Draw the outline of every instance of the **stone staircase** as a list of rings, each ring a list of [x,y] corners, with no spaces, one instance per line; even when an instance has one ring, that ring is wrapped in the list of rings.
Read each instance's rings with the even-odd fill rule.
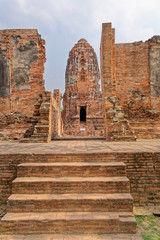
[[[153,139],[160,138],[160,124],[159,120],[155,121],[157,120],[142,118],[138,118],[140,119],[131,119],[129,120],[130,126],[135,135],[138,139]]]
[[[122,162],[111,161],[107,158],[100,162],[80,155],[76,162],[69,156],[58,161],[54,158],[48,160],[45,155],[33,162],[29,161],[18,165],[17,170],[17,177],[12,184],[12,194],[8,200],[8,207],[7,214],[2,218],[1,225],[1,232],[4,234],[35,234],[50,233],[54,234],[63,233],[81,233],[86,234],[121,233],[135,233],[136,229],[136,222],[133,215],[133,200],[130,194],[130,184],[126,174],[125,164]],[[69,157],[72,160],[68,161]]]
[[[22,143],[35,143],[33,142],[39,143],[48,142],[49,130],[49,120],[50,102],[50,92],[47,92],[47,91],[42,94],[41,94],[37,104],[34,105],[34,109],[33,118],[35,120],[33,125],[32,128],[29,128],[24,135],[24,137],[19,141]]]

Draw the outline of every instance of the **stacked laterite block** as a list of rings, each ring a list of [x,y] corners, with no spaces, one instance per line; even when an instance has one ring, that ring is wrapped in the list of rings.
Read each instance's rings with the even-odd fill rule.
[[[72,154],[61,157],[58,162],[55,158],[46,158],[45,155],[40,156],[33,163],[30,158],[27,162],[19,164],[17,170],[17,178],[12,183],[12,194],[8,200],[8,205],[7,214],[2,218],[1,227],[1,232],[5,234],[54,233],[129,233],[135,233],[136,229],[136,223],[132,213],[133,209],[133,200],[130,194],[130,184],[126,174],[126,165],[122,162],[117,162],[107,154],[103,161],[96,161],[96,157],[91,159],[88,155],[77,157],[76,163]]]

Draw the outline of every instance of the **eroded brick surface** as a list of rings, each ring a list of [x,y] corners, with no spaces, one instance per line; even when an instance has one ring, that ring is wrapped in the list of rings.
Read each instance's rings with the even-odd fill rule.
[[[94,141],[88,142],[82,144],[81,141],[75,142],[65,141],[46,145],[44,144],[37,148],[36,144],[26,145],[21,144],[20,147],[9,145],[11,144],[6,145],[5,149],[10,148],[11,154],[0,154],[1,171],[0,175],[1,181],[0,185],[1,191],[0,201],[6,201],[11,192],[11,182],[17,175],[17,165],[20,163],[28,163],[26,162],[35,163],[70,162],[70,164],[76,162],[80,163],[87,162],[93,162],[97,161],[99,163],[105,162],[105,163],[117,161],[125,161],[127,176],[130,181],[131,193],[134,199],[134,204],[137,206],[143,206],[150,205],[155,206],[160,204],[159,191],[160,157],[159,150],[159,142],[152,143],[148,142],[129,143],[124,145],[104,143],[100,141]],[[43,168],[39,167],[41,173],[44,168],[44,172],[41,176],[46,173],[52,175],[53,170],[47,171],[47,167]],[[74,168],[68,166],[69,171],[68,174],[73,174],[72,176],[80,173],[73,171]],[[56,176],[67,176],[64,172],[67,168],[67,167],[57,173]],[[28,171],[23,169],[22,173],[28,174],[28,176],[37,176],[36,170],[31,174],[26,172]],[[85,174],[83,163],[81,168],[84,172],[80,174],[84,176],[90,172]],[[63,149],[64,153],[60,153]],[[156,148],[158,150],[153,153]],[[22,153],[26,151],[26,155]],[[83,153],[80,153],[80,148]],[[30,152],[35,153],[37,154],[31,154]],[[76,168],[78,171],[78,164]],[[7,150],[3,150],[4,153]],[[18,154],[14,154],[15,151]],[[98,172],[96,176],[99,176]]]
[[[159,69],[160,57],[159,53],[160,45],[159,36],[155,36],[145,42],[123,43],[115,43],[115,31],[112,27],[111,23],[106,23],[102,25],[101,52],[101,69],[102,93],[104,105],[105,123],[105,136],[109,141],[118,140],[133,140],[133,136],[137,138],[159,138],[160,134],[158,126],[160,122],[159,111],[160,96],[159,91]]]
[[[99,82],[100,76],[98,64],[96,55],[93,49],[85,39],[81,39],[72,49],[69,54],[66,70],[65,85],[65,92],[63,98],[63,104],[64,108],[63,113],[63,122],[64,134],[79,136],[103,136],[103,129],[104,127],[102,111],[102,99]],[[83,115],[85,116],[83,120]]]
[[[54,98],[54,94],[50,93],[52,92],[45,91],[41,94],[38,102],[35,106],[34,115],[33,113],[34,119],[33,117],[34,120],[31,127],[25,132],[24,137],[19,141],[24,143],[33,142],[39,143],[46,142],[50,142],[53,138],[54,137],[59,135],[60,133],[60,124],[61,120],[60,109],[60,99],[59,101],[60,95],[59,90],[57,90],[59,94],[58,97]]]
[[[1,232],[10,234],[47,233],[69,233],[94,234],[123,233],[130,234],[136,232],[136,222],[133,215],[133,199],[130,193],[129,180],[126,176],[125,170],[126,166],[123,162],[98,162],[95,157],[93,162],[82,162],[88,158],[83,155],[79,155],[79,162],[70,162],[71,153],[66,159],[63,155],[64,162],[55,161],[55,158],[52,158],[50,164],[46,163],[46,157],[40,162],[41,156],[35,155],[38,164],[27,162],[30,171],[33,171],[32,164],[34,164],[38,176],[34,177],[31,174],[28,178],[26,171],[23,172],[23,176],[17,176],[12,182],[12,194],[8,200],[8,205],[7,214],[1,220]],[[60,172],[64,172],[64,176],[60,177],[55,176],[56,172],[55,166],[58,166]],[[94,166],[99,166],[96,170],[99,176],[93,176],[91,169]],[[117,171],[117,176],[113,176],[109,173],[111,165],[113,170]],[[121,170],[117,169],[117,165],[123,166],[124,176],[121,176]],[[44,168],[39,169],[39,165],[47,167],[49,171]],[[79,166],[86,166],[86,169],[79,169]],[[73,176],[73,172],[81,174]],[[25,163],[18,166],[25,167]],[[66,167],[68,165],[72,166],[72,169]],[[50,171],[54,172],[50,177]],[[19,175],[20,167],[17,171]]]
[[[44,46],[45,42],[38,33],[38,30],[24,30],[20,29],[14,30],[1,30],[0,33],[0,118],[2,123],[3,123],[0,127],[1,134],[5,137],[9,137],[11,139],[19,139],[32,124],[31,118],[33,114],[34,110],[34,106],[37,102],[39,98],[39,94],[45,90],[44,83],[43,75],[44,69],[44,64],[46,60],[45,55],[45,48]],[[18,132],[16,135],[16,131]]]

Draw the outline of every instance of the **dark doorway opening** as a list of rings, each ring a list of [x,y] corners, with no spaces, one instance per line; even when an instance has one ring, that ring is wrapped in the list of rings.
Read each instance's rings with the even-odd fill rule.
[[[82,122],[86,122],[86,107],[84,106],[83,105],[80,109],[80,121]]]

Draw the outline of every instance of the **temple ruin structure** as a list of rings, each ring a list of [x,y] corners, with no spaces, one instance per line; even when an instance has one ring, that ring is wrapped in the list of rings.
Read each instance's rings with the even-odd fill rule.
[[[103,23],[100,49],[100,72],[97,57],[91,45],[84,39],[80,39],[70,51],[66,69],[65,84],[65,92],[63,97],[58,88],[51,92],[45,90],[43,75],[46,58],[45,51],[45,42],[36,29],[6,30],[0,30],[0,140],[18,140],[13,143],[5,142],[0,145],[0,203],[7,207],[7,213],[2,217],[0,231],[4,234],[56,234],[60,233],[97,234],[128,234],[136,232],[136,223],[133,212],[133,206],[140,207],[157,207],[160,203],[160,160],[159,141],[149,147],[150,142],[128,142],[143,139],[160,139],[160,36],[154,36],[145,42],[123,43],[115,43],[115,31],[110,23]],[[109,143],[105,141],[125,141],[122,143]],[[92,139],[87,146],[82,140]],[[70,140],[77,140],[77,135],[81,141],[77,141],[72,144]],[[63,111],[61,111],[61,102],[63,98]],[[53,140],[52,144],[36,144],[39,143],[49,143]],[[20,143],[33,143],[28,145]],[[56,141],[61,140],[56,146]],[[100,90],[100,79],[102,92]]]
[[[81,136],[104,136],[104,123],[102,109],[102,96],[100,90],[99,79],[100,81],[100,75],[97,57],[93,49],[88,42],[84,39],[80,39],[77,44],[73,47],[69,54],[66,70],[65,81],[65,92],[63,98],[63,125],[64,135]]]
[[[13,29],[9,30],[1,30],[0,33],[0,140],[20,140],[24,142],[32,141],[35,142],[46,142],[51,141],[52,137],[56,135],[60,132],[60,128],[58,119],[59,113],[59,100],[56,96],[56,101],[53,94],[45,91],[45,87],[43,75],[44,71],[44,64],[46,60],[45,49],[45,42],[41,37],[41,36],[36,29]],[[57,95],[61,98],[61,94]]]
[[[102,94],[104,111],[105,131],[105,136],[108,141],[121,141],[125,140],[130,141],[138,139],[154,139],[160,137],[160,113],[159,109],[160,101],[159,87],[160,81],[160,36],[154,36],[150,39],[144,42],[141,41],[132,43],[115,43],[115,30],[110,22],[102,24],[101,49],[101,72]]]
[[[45,51],[45,42],[36,29],[2,30],[0,32],[0,140],[19,140],[23,142],[49,142],[54,138],[58,136],[82,136],[102,137],[108,141],[134,141],[137,139],[156,139],[160,137],[160,113],[159,109],[160,101],[160,36],[155,36],[144,42],[141,41],[132,43],[115,43],[115,31],[112,27],[112,23],[104,23],[102,26],[102,34],[100,48],[100,72],[97,57],[94,50],[88,42],[84,39],[80,39],[70,51],[66,69],[65,82],[65,92],[63,96],[63,110],[61,113],[61,105],[62,95],[58,89],[53,92],[46,92],[43,78],[44,64],[46,60]],[[101,82],[102,94],[100,90],[100,79]]]

